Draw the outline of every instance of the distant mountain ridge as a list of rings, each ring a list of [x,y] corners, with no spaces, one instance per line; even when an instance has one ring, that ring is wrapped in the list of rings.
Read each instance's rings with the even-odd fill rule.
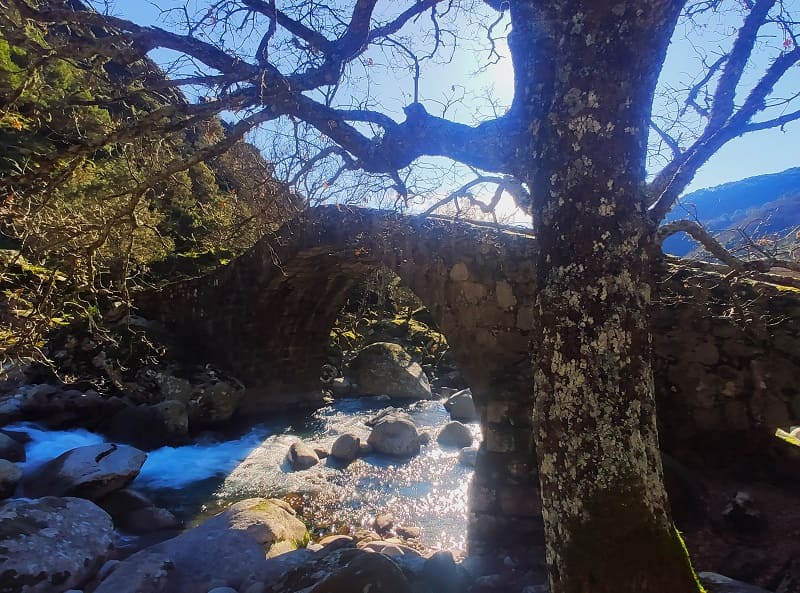
[[[777,239],[800,227],[800,166],[779,173],[756,176],[696,191],[684,196],[668,215],[667,222],[686,218],[699,221],[716,236],[726,246],[734,248],[746,242],[746,237],[738,229],[744,230],[752,239]],[[698,244],[683,233],[668,238],[663,244],[664,252],[681,256],[694,256],[699,251]]]

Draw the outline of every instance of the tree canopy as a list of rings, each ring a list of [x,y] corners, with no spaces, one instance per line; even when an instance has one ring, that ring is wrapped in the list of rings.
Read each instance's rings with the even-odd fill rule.
[[[525,66],[536,36],[515,33],[526,9],[522,4],[429,0],[402,7],[373,1],[352,3],[276,2],[253,0],[199,3],[187,8],[178,3],[165,3],[163,19],[170,27],[142,26],[123,19],[84,11],[80,15],[53,2],[35,18],[61,24],[76,23],[107,27],[110,31],[92,42],[91,54],[117,58],[127,50],[129,60],[160,47],[179,55],[173,79],[156,81],[157,87],[182,87],[203,98],[174,115],[164,111],[162,115],[187,124],[200,117],[228,112],[240,113],[233,134],[239,136],[272,121],[272,160],[288,180],[309,192],[333,194],[348,173],[361,171],[382,177],[401,195],[420,193],[412,164],[427,156],[445,157],[475,169],[477,178],[464,192],[481,180],[500,185],[525,206],[532,170],[518,152],[526,121],[541,118],[545,105],[531,84]],[[653,148],[664,150],[664,165],[649,183],[647,205],[660,220],[702,166],[724,144],[744,133],[787,125],[800,117],[796,97],[780,83],[799,59],[791,2],[696,2],[684,2],[682,19],[693,35],[710,31],[720,37],[719,44],[698,49],[699,58],[690,83],[671,81],[662,89],[661,109],[652,119]],[[454,91],[435,114],[430,97],[421,97],[420,80],[469,42],[458,28],[470,23],[470,32],[486,32],[485,52],[475,58],[478,69],[496,59],[496,46],[505,36],[511,21],[507,44],[516,67],[513,100],[505,111],[469,124],[464,117],[446,118],[458,99]],[[386,112],[370,82],[374,77],[378,58],[406,92],[396,98],[403,106]],[[32,15],[26,2],[14,2],[22,14]],[[313,184],[301,185],[312,171],[318,174]],[[723,28],[741,24],[733,33]]]
[[[177,268],[198,272],[200,262],[217,264],[252,245],[267,229],[281,223],[292,209],[290,194],[275,180],[270,166],[254,147],[234,141],[223,155],[195,161],[167,175],[162,169],[177,159],[189,159],[226,136],[222,120],[210,118],[167,130],[154,126],[124,140],[109,141],[109,136],[129,122],[159,110],[180,109],[188,104],[181,91],[147,86],[145,79],[164,75],[142,55],[129,63],[95,56],[68,60],[56,50],[64,43],[79,43],[90,35],[83,27],[53,28],[12,19],[13,9],[0,35],[0,141],[3,151],[0,167],[3,201],[0,209],[3,255],[2,284],[3,288],[2,351],[6,354],[30,355],[41,343],[42,332],[97,309],[97,295],[106,290],[109,298],[124,299],[128,281],[152,282]]]

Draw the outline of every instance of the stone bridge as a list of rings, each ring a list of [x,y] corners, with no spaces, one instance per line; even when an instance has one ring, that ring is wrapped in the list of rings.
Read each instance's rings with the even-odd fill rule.
[[[528,353],[535,244],[530,235],[435,219],[423,220],[388,212],[363,209],[320,207],[285,225],[277,235],[265,237],[248,252],[213,275],[178,285],[168,291],[169,298],[158,298],[159,316],[183,330],[201,359],[213,360],[242,380],[268,411],[281,398],[290,397],[292,402],[320,402],[320,369],[327,361],[330,331],[353,287],[379,266],[390,268],[425,303],[452,348],[465,375],[478,393],[516,392],[529,382]]]
[[[241,379],[248,388],[248,402],[266,411],[284,404],[288,395],[294,403],[319,403],[319,372],[326,359],[330,331],[352,288],[379,265],[392,269],[423,302],[448,341],[463,374],[472,389],[481,419],[483,440],[470,493],[470,545],[501,537],[505,542],[542,536],[534,450],[530,424],[532,413],[530,346],[537,246],[533,236],[522,231],[434,218],[424,219],[368,209],[318,207],[285,225],[277,234],[263,238],[249,252],[209,276],[182,283],[139,301],[146,314],[168,321],[200,360],[212,361]],[[662,446],[677,458],[697,460],[697,448],[719,439],[736,438],[741,448],[728,441],[723,450],[739,465],[753,447],[766,443],[776,427],[800,420],[800,301],[797,288],[752,280],[733,283],[712,267],[684,266],[665,270],[653,316],[656,378]],[[764,466],[763,453],[753,462]]]

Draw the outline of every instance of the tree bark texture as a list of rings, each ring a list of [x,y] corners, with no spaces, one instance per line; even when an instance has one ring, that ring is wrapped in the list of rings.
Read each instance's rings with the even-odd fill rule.
[[[699,591],[687,554],[671,521],[659,455],[650,354],[649,308],[651,255],[654,227],[645,216],[643,188],[648,121],[655,84],[682,3],[671,0],[629,2],[536,0],[511,4],[515,35],[510,44],[517,68],[528,63],[533,70],[523,91],[537,101],[542,113],[529,119],[531,178],[535,226],[540,245],[537,340],[534,350],[534,423],[552,593],[686,593]],[[528,26],[524,41],[517,37]]]

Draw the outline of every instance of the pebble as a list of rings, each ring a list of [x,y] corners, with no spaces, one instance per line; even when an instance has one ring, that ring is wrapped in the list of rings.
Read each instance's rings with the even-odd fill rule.
[[[401,525],[396,528],[397,535],[403,538],[408,539],[418,539],[421,535],[421,528],[414,526],[407,526]]]
[[[392,513],[381,513],[376,516],[373,526],[375,530],[378,534],[385,535],[391,531],[394,525],[395,518]]]

